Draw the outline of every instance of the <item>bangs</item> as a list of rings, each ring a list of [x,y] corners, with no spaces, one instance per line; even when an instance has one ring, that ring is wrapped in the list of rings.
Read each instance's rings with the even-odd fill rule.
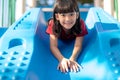
[[[58,13],[64,13],[75,12],[75,10],[72,6],[64,5],[63,6],[59,6],[56,10],[55,12]]]
[[[78,6],[70,0],[69,2],[65,2],[65,0],[64,0],[60,2],[58,2],[55,6],[57,7],[54,8],[54,12],[57,13],[63,13],[76,12],[80,12],[76,9],[78,9]]]

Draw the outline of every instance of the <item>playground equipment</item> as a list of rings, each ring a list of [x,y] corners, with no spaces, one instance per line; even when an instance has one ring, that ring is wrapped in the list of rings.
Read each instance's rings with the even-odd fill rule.
[[[113,18],[100,8],[96,8],[94,7],[89,10],[87,17],[85,20],[88,29],[89,35],[85,36],[83,44],[83,49],[78,61],[83,67],[83,69],[76,73],[72,72],[65,73],[65,74],[56,69],[58,62],[51,53],[50,49],[49,48],[49,37],[50,36],[45,33],[46,27],[46,22],[44,18],[44,14],[41,10],[40,8],[35,8],[31,9],[25,13],[22,17],[11,26],[10,26],[0,39],[0,80],[119,80],[120,78],[120,58],[119,60],[120,52],[120,35],[119,37],[120,31],[120,23],[119,23]],[[73,47],[74,41],[71,43],[65,43],[61,41],[59,41],[59,45],[58,45],[62,53],[67,57],[69,57],[71,53]]]

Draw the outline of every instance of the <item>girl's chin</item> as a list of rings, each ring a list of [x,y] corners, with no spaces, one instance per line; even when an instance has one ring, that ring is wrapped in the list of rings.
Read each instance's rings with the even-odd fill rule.
[[[64,28],[64,30],[70,30],[72,28]]]
[[[68,30],[72,28],[73,27],[65,27],[65,29],[69,29]]]

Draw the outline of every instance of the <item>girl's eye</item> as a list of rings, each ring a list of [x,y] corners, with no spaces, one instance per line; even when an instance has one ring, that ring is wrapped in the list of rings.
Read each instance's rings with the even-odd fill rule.
[[[70,16],[71,16],[75,15],[71,13]]]
[[[74,16],[74,13],[70,13],[70,16]]]
[[[61,16],[65,16],[65,14],[61,14]]]
[[[63,13],[59,14],[63,17],[68,16],[66,15],[70,16],[74,16],[76,14],[74,13],[64,13],[66,14]]]

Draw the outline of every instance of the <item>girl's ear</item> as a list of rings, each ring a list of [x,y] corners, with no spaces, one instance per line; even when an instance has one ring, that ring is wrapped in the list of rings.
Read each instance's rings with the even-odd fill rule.
[[[55,14],[56,21],[57,20],[59,20],[58,14]]]

